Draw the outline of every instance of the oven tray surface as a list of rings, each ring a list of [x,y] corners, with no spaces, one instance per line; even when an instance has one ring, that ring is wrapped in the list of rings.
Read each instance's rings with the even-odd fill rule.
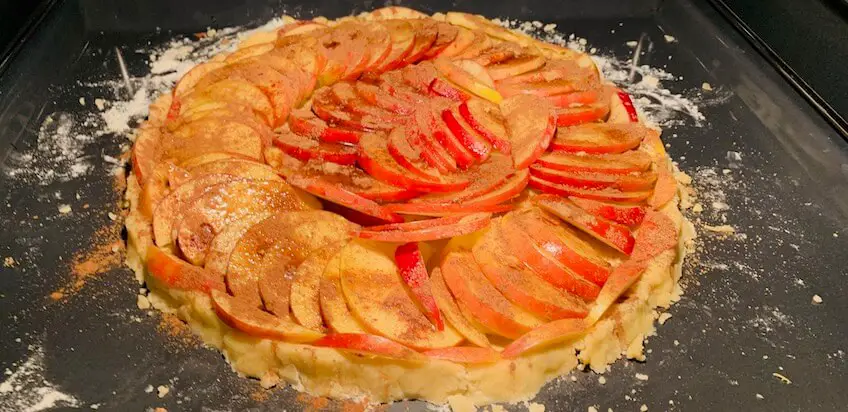
[[[669,312],[674,316],[646,344],[647,362],[619,361],[604,375],[606,384],[599,384],[597,374],[577,371],[546,386],[535,400],[551,411],[584,411],[593,404],[600,410],[696,410],[839,410],[848,405],[846,353],[848,309],[846,291],[848,232],[848,145],[709,5],[680,0],[660,3],[577,2],[569,11],[534,1],[521,5],[475,1],[415,3],[404,4],[428,12],[459,10],[512,19],[556,23],[558,31],[583,37],[598,54],[625,60],[633,55],[632,41],[643,39],[639,61],[677,76],[662,80],[663,87],[696,103],[704,120],[673,112],[662,136],[680,169],[692,176],[704,213],[689,213],[699,231],[696,254],[688,258],[684,275],[686,294]],[[143,410],[160,406],[172,410],[299,410],[317,406],[289,388],[264,392],[255,381],[237,377],[216,351],[204,348],[169,329],[158,313],[150,316],[136,307],[138,286],[129,270],[119,266],[75,284],[86,272],[81,256],[95,249],[94,267],[115,258],[111,242],[120,238],[121,194],[116,190],[115,163],[129,143],[124,134],[87,135],[84,120],[99,98],[131,104],[133,95],[125,89],[105,86],[122,80],[114,48],[119,48],[131,78],[143,77],[150,68],[146,50],[207,27],[258,24],[285,12],[302,17],[321,15],[335,17],[376,7],[326,1],[303,7],[207,2],[204,11],[170,11],[154,2],[119,10],[103,1],[60,1],[3,71],[0,80],[0,222],[4,227],[0,239],[0,329],[0,381],[16,383],[0,390],[0,410],[21,410],[44,398],[60,409],[74,405],[86,409],[96,404],[101,410]],[[63,130],[50,131],[75,120],[81,135],[54,143]],[[732,225],[737,233],[725,236],[705,229],[703,225]],[[420,402],[391,404],[389,410],[427,410]],[[160,399],[155,388],[166,385],[170,392]],[[506,405],[507,410],[527,410],[520,405]],[[76,170],[81,157],[89,169]]]

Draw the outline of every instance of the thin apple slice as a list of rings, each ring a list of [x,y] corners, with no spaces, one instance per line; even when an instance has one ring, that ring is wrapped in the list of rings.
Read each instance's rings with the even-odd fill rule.
[[[441,113],[441,117],[447,127],[460,143],[480,162],[484,162],[488,157],[491,151],[491,144],[474,131],[472,127],[456,112],[456,108],[445,108]]]
[[[508,42],[497,42],[491,47],[485,50],[478,56],[471,60],[476,62],[483,66],[487,67],[508,61],[525,54],[525,50],[523,50],[519,44]]]
[[[424,314],[436,328],[439,332],[444,330],[444,324],[438,307],[434,298],[428,273],[418,245],[416,242],[399,245],[395,251],[395,261],[400,273],[401,277]]]
[[[285,25],[279,29],[277,33],[279,37],[293,36],[310,32],[314,30],[326,28],[326,24],[321,23],[313,20],[299,20]]]
[[[499,105],[503,99],[499,92],[494,89],[494,82],[485,70],[485,68],[472,60],[464,60],[450,61],[445,58],[438,58],[434,60],[434,65],[438,72],[454,83],[473,94]]]
[[[219,233],[213,238],[208,250],[204,265],[205,269],[224,278],[226,274],[230,256],[232,252],[239,240],[251,227],[272,215],[271,212],[253,214],[245,217],[228,225]]]
[[[525,94],[545,98],[546,101],[552,96],[567,94],[583,90],[589,87],[582,79],[574,78],[568,78],[564,79],[557,79],[549,81],[532,82],[524,83],[510,83],[498,82],[496,85],[499,92],[506,98],[512,97]]]
[[[546,61],[544,57],[537,55],[524,55],[506,61],[501,63],[486,66],[486,69],[492,79],[496,81],[530,72],[544,66]]]
[[[405,118],[399,115],[370,104],[365,100],[361,98],[352,84],[348,82],[337,82],[327,89],[322,89],[322,93],[330,93],[335,102],[341,104],[344,109],[350,113],[365,116],[369,116],[380,121],[398,125],[406,123]],[[324,99],[323,96],[315,98],[318,100]]]
[[[606,219],[594,216],[582,210],[568,199],[556,196],[546,195],[541,195],[533,198],[534,203],[571,224],[605,244],[627,255],[632,253],[635,240],[629,228]]]
[[[472,254],[481,271],[504,296],[516,305],[541,318],[551,320],[566,318],[582,318],[588,313],[585,303],[578,298],[554,288],[551,284],[544,281],[535,273],[527,268],[522,260],[509,252],[511,248],[507,245],[499,223],[492,225],[490,229],[472,249]]]
[[[214,290],[211,295],[214,307],[216,312],[221,319],[230,326],[250,335],[265,338],[295,342],[311,342],[321,338],[322,334],[291,322],[274,316],[257,308],[247,301],[232,297],[225,292]]]
[[[251,227],[238,241],[230,255],[226,278],[229,290],[237,297],[253,303],[258,307],[262,304],[258,282],[268,275],[285,276],[287,272],[292,272],[312,251],[347,238],[348,232],[356,227],[338,215],[324,211],[301,211],[274,214]],[[284,279],[269,279],[276,288],[288,291],[291,280],[290,274]],[[276,314],[288,313],[288,294],[286,294],[286,308],[279,307],[280,312],[271,311]]]
[[[172,163],[165,161],[157,165],[148,173],[146,181],[140,182],[141,190],[138,201],[138,210],[145,219],[152,220],[157,206],[172,192],[178,187],[172,187],[171,179],[173,174],[185,173],[185,171]]]
[[[394,160],[405,169],[414,174],[428,180],[438,180],[441,176],[440,171],[432,166],[430,162],[426,161],[422,149],[426,150],[423,146],[416,131],[408,130],[403,127],[399,127],[392,130],[387,137],[387,150]],[[414,147],[410,142],[417,143]]]
[[[339,126],[350,129],[367,132],[368,131],[389,129],[393,127],[393,123],[386,122],[386,119],[380,119],[368,114],[362,114],[350,113],[327,92],[328,89],[317,90],[313,98],[312,109],[317,116],[332,126]]]
[[[543,67],[537,70],[507,78],[502,79],[495,81],[499,89],[503,85],[532,84],[539,84],[546,82],[579,78],[587,79],[589,83],[597,83],[598,79],[593,71],[581,66],[576,59],[548,59]]]
[[[370,57],[363,71],[366,72],[371,72],[379,68],[389,57],[392,51],[392,37],[387,27],[381,24],[365,24],[364,29],[368,37],[368,43],[367,47],[370,49],[371,53]]]
[[[490,348],[457,346],[459,347],[435,349],[423,352],[424,355],[432,359],[444,360],[456,363],[467,364],[487,364],[494,363],[502,359],[500,355],[497,351]]]
[[[466,213],[485,212],[498,213],[510,210],[515,206],[504,203],[520,195],[528,183],[530,176],[528,170],[522,170],[509,177],[501,184],[496,187],[491,191],[458,203],[449,202],[443,203],[427,202],[387,205],[390,209],[399,213],[432,216],[441,216],[460,213]]]
[[[593,215],[632,227],[640,225],[644,219],[646,212],[644,207],[637,205],[628,205],[604,202],[576,197],[568,197],[573,203],[585,211]]]
[[[463,89],[449,81],[449,80],[438,77],[429,85],[430,93],[447,98],[454,101],[463,102],[470,100],[473,97]]]
[[[639,260],[630,259],[624,262],[615,268],[598,296],[585,320],[590,325],[598,321],[609,308],[638,280],[647,268],[647,262]]]
[[[388,204],[386,207],[396,213],[406,215],[425,216],[440,217],[458,215],[465,215],[473,213],[488,213],[497,214],[506,212],[515,209],[515,204],[468,205],[445,203],[447,204],[440,204],[422,203],[418,204],[410,203],[403,203],[401,204]]]
[[[596,103],[591,105],[566,108],[560,108],[556,109],[556,125],[560,127],[571,126],[593,122],[603,121],[609,113],[609,105],[607,101],[606,103]]]
[[[469,207],[486,207],[503,203],[511,200],[521,195],[528,184],[530,175],[529,170],[519,170],[513,175],[507,178],[505,182],[494,190],[485,194],[472,198],[466,199],[463,203]]]
[[[435,25],[437,33],[437,37],[428,51],[424,54],[423,59],[431,59],[441,54],[445,49],[453,44],[457,39],[459,35],[459,27],[443,22],[436,22]]]
[[[437,53],[430,53],[430,58],[439,57],[452,57],[460,55],[474,43],[475,37],[475,33],[463,27],[455,26],[458,31],[454,40],[447,46]]]
[[[427,142],[429,146],[437,148],[436,151],[440,157],[447,153],[452,165],[456,168],[466,169],[470,166],[475,163],[474,157],[456,138],[446,127],[443,121],[437,115],[435,112],[444,108],[434,107],[431,111],[429,107],[417,111],[416,120],[416,125],[420,131],[420,135],[423,141]],[[433,102],[435,107],[438,102]]]
[[[547,168],[578,173],[603,173],[620,174],[637,173],[645,171],[649,169],[652,161],[650,156],[641,151],[631,151],[620,154],[594,155],[585,155],[562,153],[551,153],[541,156],[537,161],[538,164]]]
[[[519,95],[505,100],[501,106],[506,122],[509,133],[513,159],[516,169],[523,169],[528,167],[540,157],[548,147],[554,135],[555,129],[555,119],[552,105],[543,99],[529,95]]]
[[[355,83],[355,90],[358,96],[370,104],[400,115],[408,115],[412,114],[414,110],[414,106],[408,102],[394,96],[379,87],[379,86],[361,81]]]
[[[357,237],[382,242],[416,242],[446,239],[475,232],[488,226],[491,219],[491,213],[477,213],[465,216],[455,216],[428,220],[425,228],[421,221],[386,225],[373,227],[358,232]]]
[[[486,139],[498,150],[506,154],[511,154],[511,145],[507,134],[506,123],[498,107],[486,101],[479,99],[473,99],[458,105],[458,111],[462,118],[478,133]]]
[[[275,113],[271,102],[261,89],[244,79],[235,78],[222,80],[201,89],[196,89],[173,102],[168,114],[168,119],[175,119],[183,113],[189,112],[197,105],[202,105],[209,101],[222,102],[242,107],[261,119],[265,124],[271,127],[275,124]]]
[[[333,348],[341,351],[350,352],[360,356],[382,358],[417,363],[424,363],[427,359],[425,356],[405,346],[384,337],[361,333],[334,333],[312,342],[313,346]]]
[[[319,293],[321,313],[325,323],[334,333],[366,333],[364,325],[357,319],[351,311],[346,301],[341,283],[341,253],[336,253],[328,262],[325,268],[320,282]]]
[[[590,154],[622,153],[639,147],[648,130],[645,126],[637,123],[611,124],[607,123],[592,123],[564,128],[558,128],[556,137],[551,144],[551,150],[556,151],[574,153],[582,152]]]
[[[295,134],[288,130],[280,130],[278,135],[274,140],[274,144],[289,155],[303,161],[307,161],[313,159],[345,165],[352,165],[356,163],[357,157],[357,149],[353,147],[337,143],[325,142]]]
[[[673,175],[667,160],[663,159],[656,163],[657,178],[656,183],[652,193],[647,202],[653,209],[658,210],[673,199],[677,195],[678,187],[677,181]]]
[[[223,183],[238,180],[235,176],[219,174],[202,176],[184,183],[170,193],[159,202],[153,212],[153,220],[152,220],[154,240],[157,246],[163,247],[172,243],[172,234],[174,226],[180,221],[175,221],[176,216],[187,204],[191,200],[205,193],[217,185]]]
[[[176,240],[180,250],[187,259],[194,264],[202,266],[212,239],[228,225],[248,215],[270,211],[287,211],[306,210],[310,208],[286,182],[270,181],[236,181],[216,185],[187,204],[177,217],[179,224],[175,226]]]
[[[496,24],[483,16],[460,12],[447,12],[445,18],[449,23],[470,29],[474,29],[481,30],[493,38],[509,42],[520,43],[527,39],[512,31]]]
[[[471,30],[474,37],[471,45],[457,55],[450,57],[470,59],[475,58],[481,54],[482,52],[490,47],[494,44],[493,40],[481,30],[473,29],[468,29]]]
[[[609,122],[613,123],[639,123],[639,118],[638,113],[629,95],[621,89],[617,89],[611,103]]]
[[[604,94],[608,90],[604,87],[595,87],[589,89],[547,96],[545,97],[556,107],[566,109],[576,107],[583,107],[598,103],[599,101],[603,100]]]
[[[203,153],[216,152],[228,152],[254,159],[261,160],[264,136],[258,133],[252,128],[244,123],[231,118],[215,117],[205,117],[183,124],[171,133],[164,135],[159,146],[158,156],[163,159],[167,158],[179,162]]]
[[[324,325],[321,314],[320,288],[323,274],[331,260],[347,242],[345,241],[327,245],[312,252],[297,268],[292,280],[290,291],[290,308],[295,319],[303,326],[313,330],[324,331]]]
[[[294,175],[287,178],[289,183],[316,196],[383,220],[387,222],[402,222],[403,218],[386,208],[366,198],[352,192],[347,189],[322,178],[305,176]]]
[[[254,180],[258,180],[281,181],[282,179],[274,170],[265,164],[251,160],[235,158],[231,158],[203,163],[186,169],[187,173],[193,178],[214,174],[226,174],[242,178]]]
[[[511,176],[515,173],[510,157],[498,154],[493,154],[486,162],[476,165],[461,173],[464,179],[472,183],[461,191],[452,193],[432,193],[410,200],[411,203],[429,203],[433,204],[460,203],[468,199],[476,198],[497,189]]]
[[[638,173],[622,174],[614,174],[583,172],[575,172],[559,170],[548,168],[538,165],[532,165],[530,170],[533,175],[541,179],[554,183],[566,185],[583,189],[614,189],[629,192],[634,192],[651,190],[657,180],[657,174],[652,171]]]
[[[414,28],[410,22],[406,20],[391,20],[387,21],[382,21],[379,23],[388,29],[391,39],[392,44],[390,53],[377,68],[371,68],[371,71],[379,73],[396,69],[402,66],[404,61],[410,54],[416,46],[415,39],[416,36]]]
[[[563,258],[564,253],[557,253],[565,249],[573,255],[577,254],[569,244],[562,245],[563,241],[551,232],[555,229],[540,227],[541,220],[532,220],[531,211],[518,211],[506,215],[502,220],[501,234],[505,243],[510,248],[511,254],[522,261],[542,279],[549,284],[569,293],[579,296],[585,299],[594,299],[600,291],[600,285],[593,283],[593,279],[584,276],[571,269],[589,260],[578,254],[574,259],[566,261],[571,265],[566,264],[555,257],[554,253]],[[552,245],[556,248],[549,252],[542,246],[550,246],[550,243],[541,243],[536,240],[545,237],[553,238],[557,241]],[[529,234],[533,230],[549,232]]]
[[[369,13],[369,16],[375,20],[407,19],[422,19],[430,17],[416,10],[400,6],[389,6],[387,7],[379,8],[374,10]]]
[[[404,60],[405,65],[414,64],[423,59],[434,44],[438,37],[438,31],[437,22],[428,19],[409,20],[415,31],[415,42],[412,50]]]
[[[386,138],[385,134],[365,134],[360,141],[359,164],[364,170],[377,179],[392,185],[422,192],[453,192],[462,190],[471,183],[463,179],[433,178],[410,175],[401,165],[396,162],[388,151]]]
[[[443,331],[438,332],[409,296],[392,257],[395,248],[380,244],[352,241],[341,251],[341,284],[350,309],[367,328],[393,340],[415,348],[424,348],[428,349],[455,346],[463,339],[450,325],[446,325]]]
[[[151,126],[146,123],[139,127],[136,139],[132,149],[132,170],[140,184],[144,185],[148,177],[150,177],[157,162],[157,154],[161,133],[159,128]]]
[[[639,203],[643,202],[650,197],[651,191],[625,192],[614,189],[605,189],[601,190],[583,189],[578,187],[562,184],[555,183],[530,175],[529,186],[539,191],[554,195],[566,197],[578,197],[595,200],[604,201],[628,203]]]
[[[586,332],[589,325],[592,324],[580,319],[563,319],[547,323],[523,335],[507,346],[501,354],[504,359],[514,359],[527,352],[566,341],[570,340],[574,340],[580,337]]]
[[[173,96],[177,98],[189,93],[199,81],[209,73],[224,67],[224,63],[215,61],[209,61],[197,65],[192,68],[181,77],[176,84],[173,91]]]
[[[323,120],[318,118],[309,109],[296,109],[291,112],[288,123],[290,131],[301,136],[312,138],[317,138],[325,142],[334,143],[343,143],[356,144],[360,140],[362,132],[361,131],[329,126]]]
[[[457,300],[468,309],[474,319],[495,333],[508,338],[516,338],[542,323],[539,319],[525,312],[508,301],[491,283],[483,274],[471,254],[467,252],[451,252],[444,259],[441,265],[441,272],[448,287]]]
[[[155,246],[150,245],[147,250],[146,260],[147,270],[150,275],[158,281],[170,288],[201,291],[207,293],[214,290],[225,290],[225,287],[222,276],[214,274],[208,271],[190,264],[171,254],[165,252]]]
[[[447,286],[441,273],[441,268],[435,267],[430,276],[431,289],[439,309],[447,321],[455,327],[460,334],[464,336],[467,341],[482,348],[490,348],[491,344],[485,334],[475,327],[465,316],[457,305]]]

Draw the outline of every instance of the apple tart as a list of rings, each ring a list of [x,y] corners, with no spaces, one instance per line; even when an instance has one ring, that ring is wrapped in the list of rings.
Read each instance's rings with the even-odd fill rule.
[[[179,315],[206,343],[220,349],[236,371],[271,386],[284,382],[313,395],[384,402],[414,398],[460,406],[531,399],[544,384],[582,363],[600,372],[620,356],[640,357],[643,337],[652,332],[656,310],[677,300],[684,241],[693,234],[678,208],[678,185],[658,131],[642,122],[627,94],[605,81],[589,56],[506,29],[480,16],[453,12],[429,16],[406,8],[390,7],[353,17],[297,21],[247,39],[235,51],[217,56],[189,70],[173,89],[152,103],[148,120],[137,129],[127,193],[131,206],[127,222],[130,265],[147,285],[155,308]]]

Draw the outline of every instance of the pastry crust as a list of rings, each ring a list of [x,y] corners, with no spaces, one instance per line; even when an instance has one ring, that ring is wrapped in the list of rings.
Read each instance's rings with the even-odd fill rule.
[[[673,222],[679,234],[677,247],[663,252],[650,260],[647,270],[629,290],[626,298],[613,306],[577,340],[568,341],[528,353],[514,359],[479,365],[464,365],[442,360],[430,360],[424,363],[358,356],[335,349],[255,337],[231,327],[218,318],[208,293],[169,288],[150,275],[145,266],[144,258],[153,242],[151,222],[144,214],[141,188],[135,175],[129,175],[126,196],[131,208],[126,220],[128,235],[127,264],[150,291],[149,300],[159,310],[177,315],[207,344],[220,350],[237,373],[260,380],[263,386],[270,387],[284,382],[312,395],[348,399],[364,399],[378,403],[409,399],[420,399],[439,404],[450,403],[456,410],[470,404],[479,406],[497,402],[512,402],[532,399],[545,383],[567,373],[581,363],[600,373],[621,356],[643,360],[642,343],[645,337],[654,334],[658,308],[667,308],[679,299],[682,292],[679,283],[686,245],[694,236],[694,229],[678,209],[678,195],[659,210]],[[163,127],[172,96],[165,94],[151,106],[150,118],[138,133],[155,133]],[[621,106],[613,102],[609,121],[627,121],[627,114]],[[555,46],[545,46],[544,53],[564,53]]]

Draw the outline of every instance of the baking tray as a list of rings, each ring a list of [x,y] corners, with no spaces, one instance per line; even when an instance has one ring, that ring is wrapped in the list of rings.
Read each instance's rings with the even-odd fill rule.
[[[685,266],[686,295],[669,311],[673,316],[646,344],[648,362],[618,361],[599,384],[597,374],[577,371],[546,386],[535,400],[551,411],[620,410],[737,410],[845,410],[848,403],[847,327],[848,229],[848,144],[816,109],[710,3],[687,1],[577,1],[568,3],[459,0],[405,4],[427,11],[464,10],[497,17],[558,23],[558,29],[587,38],[596,52],[625,59],[634,53],[628,42],[643,38],[640,61],[676,74],[662,85],[698,102],[704,121],[684,120],[665,128],[664,139],[681,169],[694,177],[705,212],[689,215],[699,221],[698,252]],[[320,1],[300,4],[252,1],[122,2],[58,1],[0,69],[0,211],[0,257],[7,258],[0,270],[0,367],[0,410],[23,410],[40,400],[61,409],[96,407],[100,410],[144,410],[159,406],[171,410],[309,410],[321,405],[288,388],[263,392],[255,381],[237,377],[217,353],[165,329],[159,315],[149,316],[135,306],[138,287],[130,271],[119,266],[76,285],[71,270],[81,254],[98,247],[105,257],[111,241],[120,237],[120,194],[115,191],[114,163],[128,143],[125,136],[108,134],[74,147],[74,156],[88,159],[92,169],[72,179],[56,179],[77,173],[39,130],[46,118],[60,111],[73,116],[92,110],[94,98],[131,99],[119,89],[92,87],[92,83],[122,79],[114,48],[120,48],[130,76],[142,76],[148,69],[147,54],[134,51],[212,27],[255,25],[284,12],[306,17],[314,15],[339,16],[384,5],[376,2]],[[736,235],[719,235],[703,229],[703,223],[733,225]],[[408,402],[391,405],[390,410],[424,410],[422,403]],[[161,399],[154,388],[165,385],[171,391]],[[328,409],[351,408],[351,404],[329,403]],[[58,289],[67,293],[56,301],[49,296]],[[508,410],[527,410],[524,405],[506,405]],[[57,212],[66,203],[72,212]]]

